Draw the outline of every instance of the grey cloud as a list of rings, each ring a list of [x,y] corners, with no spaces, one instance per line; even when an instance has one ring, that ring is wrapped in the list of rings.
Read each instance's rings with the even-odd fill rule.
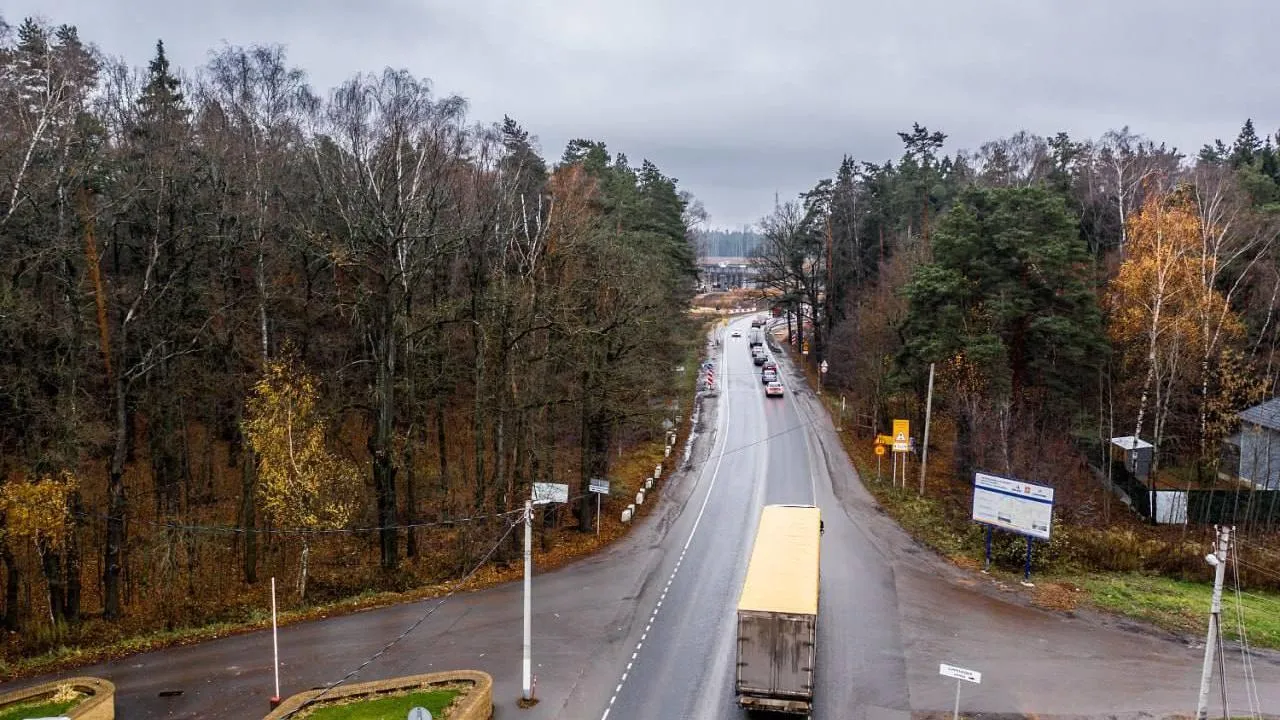
[[[832,173],[843,152],[878,163],[901,154],[896,132],[918,122],[950,134],[948,149],[973,147],[1024,128],[1046,135],[1063,129],[1078,137],[1094,137],[1123,124],[1193,154],[1206,140],[1233,138],[1244,118],[1252,116],[1262,132],[1280,125],[1280,99],[1270,42],[1280,9],[1268,0],[1225,0],[1210,5],[1190,0],[971,0],[915,0],[911,3],[817,0],[785,6],[770,0],[651,0],[639,3],[596,0],[412,0],[184,3],[168,1],[10,0],[5,12],[10,23],[31,12],[80,26],[85,37],[137,64],[146,62],[156,37],[163,37],[175,61],[190,69],[220,43],[282,42],[322,90],[358,71],[400,66],[432,79],[438,92],[467,96],[477,120],[494,121],[509,113],[542,139],[546,156],[557,159],[569,137],[601,138],[636,161],[648,156],[703,200],[715,224],[735,226],[754,221],[771,208],[775,188],[788,198]]]

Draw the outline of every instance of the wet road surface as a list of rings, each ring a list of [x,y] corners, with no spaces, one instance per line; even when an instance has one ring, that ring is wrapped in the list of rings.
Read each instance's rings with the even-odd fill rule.
[[[666,481],[656,505],[620,543],[597,555],[548,574],[534,574],[533,652],[539,704],[528,711],[514,707],[520,694],[521,584],[455,596],[355,681],[455,668],[476,668],[494,675],[495,718],[742,718],[733,698],[733,613],[762,504],[816,502],[824,512],[816,719],[906,717],[907,710],[950,712],[955,682],[938,676],[939,661],[983,671],[983,683],[964,687],[961,712],[1127,717],[1189,713],[1195,708],[1201,649],[1151,632],[1030,608],[999,598],[984,583],[926,553],[878,510],[851,470],[832,428],[812,394],[780,357],[787,396],[766,399],[744,338],[727,336],[716,365],[720,396],[706,402],[691,469]],[[268,711],[272,688],[270,632],[260,632],[140,655],[67,673],[97,675],[117,683],[117,717],[126,720],[158,718],[260,718]],[[281,628],[281,691],[285,696],[338,679],[421,616],[436,601],[426,601]],[[1263,709],[1280,710],[1280,665],[1271,657],[1255,661]],[[1229,651],[1230,692],[1237,715],[1246,709],[1238,652]],[[0,686],[1,692],[48,678],[36,678]],[[183,690],[181,696],[159,697],[165,690]]]

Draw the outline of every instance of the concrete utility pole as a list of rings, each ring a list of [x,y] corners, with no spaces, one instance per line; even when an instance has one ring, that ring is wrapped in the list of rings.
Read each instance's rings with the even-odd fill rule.
[[[1205,561],[1215,568],[1215,579],[1211,603],[1211,611],[1207,635],[1200,690],[1196,715],[1197,720],[1207,720],[1208,700],[1214,661],[1214,654],[1220,641],[1220,621],[1222,590],[1231,537],[1233,528],[1214,526],[1217,533],[1217,549],[1206,556]],[[1225,688],[1225,672],[1220,679],[1223,687],[1223,715],[1227,716]]]
[[[931,416],[932,392],[933,394],[935,364],[931,362],[929,375],[925,423],[923,437],[922,457],[920,475],[919,497],[923,497],[925,490],[926,474]]]
[[[522,696],[525,701],[531,700],[531,556],[532,534],[531,530],[532,500],[526,500],[525,507],[524,560],[524,567],[523,588],[524,592],[523,605],[523,650],[522,673]]]

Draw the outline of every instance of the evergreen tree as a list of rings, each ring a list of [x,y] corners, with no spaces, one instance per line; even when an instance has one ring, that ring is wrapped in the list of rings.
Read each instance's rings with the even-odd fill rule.
[[[1232,147],[1230,158],[1232,166],[1237,168],[1243,165],[1253,165],[1264,145],[1256,133],[1251,119],[1247,119]]]

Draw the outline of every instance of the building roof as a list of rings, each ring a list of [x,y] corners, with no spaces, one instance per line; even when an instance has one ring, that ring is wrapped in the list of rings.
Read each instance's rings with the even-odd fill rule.
[[[1247,409],[1239,413],[1239,417],[1246,422],[1254,424],[1270,429],[1280,431],[1280,398],[1274,398],[1261,404]]]

